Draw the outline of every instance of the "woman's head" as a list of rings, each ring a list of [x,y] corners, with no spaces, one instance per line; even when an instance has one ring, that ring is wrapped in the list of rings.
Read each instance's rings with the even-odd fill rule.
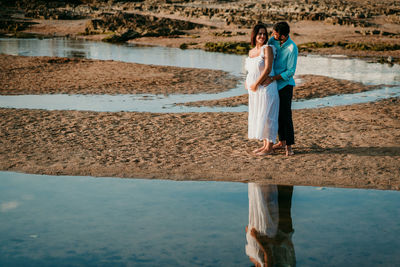
[[[262,42],[262,44],[266,44],[268,40],[268,34],[266,26],[262,24],[258,24],[254,26],[254,27],[251,34],[251,45],[255,46],[257,43],[258,42]]]

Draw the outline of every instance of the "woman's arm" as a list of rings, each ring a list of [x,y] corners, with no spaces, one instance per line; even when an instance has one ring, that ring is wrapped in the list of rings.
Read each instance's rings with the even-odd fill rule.
[[[257,90],[258,86],[262,84],[262,83],[269,75],[272,70],[273,58],[273,54],[272,47],[268,46],[267,46],[264,51],[265,66],[263,71],[262,73],[255,83],[250,86],[250,89],[255,92]]]

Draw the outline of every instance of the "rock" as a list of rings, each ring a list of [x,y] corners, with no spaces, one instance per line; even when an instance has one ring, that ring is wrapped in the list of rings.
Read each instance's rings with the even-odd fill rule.
[[[105,38],[102,40],[108,42],[113,43],[122,43],[135,38],[141,37],[141,35],[139,33],[132,30],[127,30],[127,31],[121,34],[122,35],[114,34],[113,36],[106,38]]]
[[[361,13],[358,13],[356,16],[356,18],[360,19],[361,18],[366,18],[365,14]]]

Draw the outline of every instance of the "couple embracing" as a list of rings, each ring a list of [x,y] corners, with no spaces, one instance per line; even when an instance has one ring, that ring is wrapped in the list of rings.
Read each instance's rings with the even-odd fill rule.
[[[247,71],[245,86],[248,91],[249,95],[248,134],[249,139],[254,139],[263,140],[263,146],[253,151],[254,155],[263,156],[273,153],[275,149],[285,149],[287,157],[293,155],[292,145],[294,144],[294,131],[292,119],[291,104],[293,93],[293,88],[295,84],[293,77],[296,69],[298,50],[296,45],[289,36],[290,28],[286,22],[278,22],[273,27],[272,36],[268,41],[268,33],[265,25],[259,24],[254,27],[251,36],[251,44],[255,47],[249,51],[249,55],[246,59],[245,67]],[[274,145],[277,135],[279,135],[279,142]]]

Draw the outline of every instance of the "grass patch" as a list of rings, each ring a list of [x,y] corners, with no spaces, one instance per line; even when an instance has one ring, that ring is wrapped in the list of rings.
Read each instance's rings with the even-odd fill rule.
[[[236,54],[247,54],[251,47],[250,43],[244,42],[207,42],[205,45],[205,49],[206,51],[217,52],[227,53]]]

